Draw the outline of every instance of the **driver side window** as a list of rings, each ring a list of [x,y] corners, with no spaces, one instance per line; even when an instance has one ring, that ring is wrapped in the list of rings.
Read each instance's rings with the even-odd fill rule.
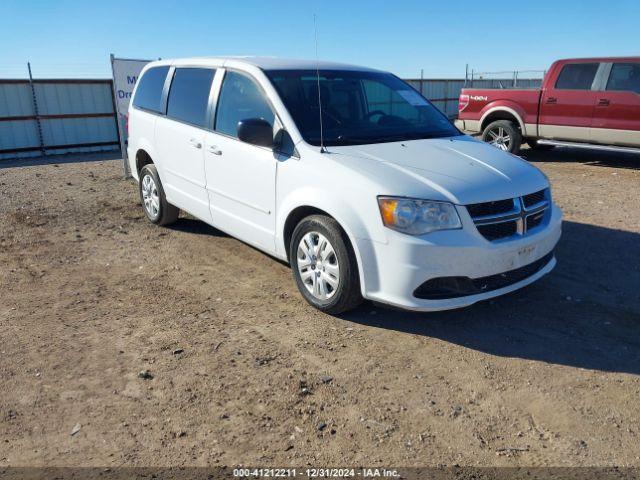
[[[255,118],[265,120],[273,126],[275,116],[262,91],[254,81],[246,75],[232,71],[227,71],[225,75],[218,100],[214,130],[220,133],[237,138],[237,126],[240,121]]]

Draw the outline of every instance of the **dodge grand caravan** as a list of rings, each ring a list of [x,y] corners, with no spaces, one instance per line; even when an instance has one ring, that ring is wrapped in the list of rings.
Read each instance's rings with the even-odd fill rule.
[[[173,223],[181,210],[291,265],[295,281],[303,297],[319,310],[334,314],[352,309],[365,299],[413,310],[425,311],[457,308],[510,292],[536,281],[555,267],[554,248],[561,234],[561,212],[553,202],[549,182],[543,173],[519,158],[463,134],[412,87],[390,73],[348,65],[263,58],[196,58],[153,62],[143,68],[130,105],[128,157],[147,218],[157,225]]]

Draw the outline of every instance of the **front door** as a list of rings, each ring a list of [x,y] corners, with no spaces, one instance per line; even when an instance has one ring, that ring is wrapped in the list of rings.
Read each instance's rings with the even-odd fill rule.
[[[155,140],[158,154],[162,156],[160,164],[163,170],[163,184],[167,198],[171,203],[201,219],[210,221],[209,205],[205,179],[204,156],[205,129],[210,118],[209,107],[209,99],[215,70],[207,68],[176,68],[172,80],[168,96],[166,116],[158,118],[156,122]]]
[[[640,146],[640,61],[635,62],[621,62],[612,64],[608,78],[603,90],[599,92],[596,100],[594,118],[592,126],[592,137],[595,142],[612,145]]]
[[[224,75],[216,107],[214,131],[206,133],[205,144],[205,160],[206,182],[213,224],[228,233],[267,251],[275,251],[275,188],[277,164],[276,156],[272,149],[253,145],[237,140],[237,126],[240,121],[255,118],[263,119],[274,125],[276,120],[273,111],[262,90],[254,80],[245,74],[228,69]]]
[[[578,62],[565,64],[560,72],[554,85],[551,86],[543,91],[540,102],[539,125],[540,137],[562,140],[590,142],[590,131],[594,109],[594,104],[597,92],[591,90],[599,67],[598,62]]]

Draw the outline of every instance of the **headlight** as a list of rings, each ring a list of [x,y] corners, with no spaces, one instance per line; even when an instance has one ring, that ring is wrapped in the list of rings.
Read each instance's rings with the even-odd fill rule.
[[[412,235],[420,235],[439,230],[462,229],[461,221],[454,206],[452,203],[394,197],[378,197],[379,207],[384,225],[400,232]]]

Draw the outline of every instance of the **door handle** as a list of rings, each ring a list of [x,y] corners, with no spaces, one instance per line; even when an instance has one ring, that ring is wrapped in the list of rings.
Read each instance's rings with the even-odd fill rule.
[[[598,103],[599,106],[609,106],[610,104],[610,100],[608,99],[600,99]]]
[[[217,148],[219,147],[212,145],[208,147],[208,151],[213,154],[218,155],[222,155],[222,151]]]
[[[194,148],[201,149],[202,147],[202,143],[197,140],[193,138],[191,140],[190,138],[190,143]]]
[[[546,101],[547,104],[556,104],[557,102],[557,98],[555,97],[548,97]]]

